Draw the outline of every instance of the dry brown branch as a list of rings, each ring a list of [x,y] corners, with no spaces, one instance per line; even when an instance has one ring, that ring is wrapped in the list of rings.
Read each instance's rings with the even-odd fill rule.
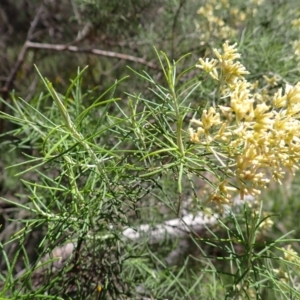
[[[26,41],[23,46],[18,56],[18,58],[11,71],[5,83],[4,87],[0,91],[3,98],[3,99],[7,99],[9,93],[11,89],[16,76],[19,69],[23,63],[24,60],[28,49],[26,42],[30,40],[32,37],[35,29],[39,21],[41,13],[42,13],[44,8],[43,3],[39,8],[33,20],[30,25],[30,27],[27,33]],[[2,118],[0,121],[0,133],[3,133],[5,130],[4,120]],[[3,103],[0,106],[0,111],[5,111],[5,107]]]
[[[40,16],[43,10],[43,6],[42,4],[39,8],[35,17],[31,23],[30,27],[27,34],[26,41],[23,46],[18,56],[18,58],[10,73],[6,82],[3,88],[2,89],[3,98],[6,98],[7,93],[9,92],[13,83],[17,73],[23,62],[25,58],[26,53],[28,49],[27,42],[32,38],[33,34],[34,31],[39,21],[40,17]]]
[[[42,49],[46,50],[59,51],[65,51],[79,53],[88,53],[100,56],[112,57],[113,58],[119,58],[119,59],[131,61],[143,64],[153,69],[158,69],[157,65],[153,64],[152,62],[148,62],[146,59],[137,57],[130,55],[114,52],[91,48],[82,48],[75,46],[70,45],[56,44],[38,43],[27,41],[26,44],[27,48]]]
[[[3,88],[0,91],[2,95],[3,99],[7,99],[8,94],[11,89],[17,73],[24,61],[26,56],[27,50],[31,48],[34,49],[46,50],[55,51],[65,51],[77,53],[87,53],[102,56],[117,58],[122,60],[126,60],[142,64],[147,66],[153,69],[158,69],[158,66],[155,64],[146,60],[145,58],[141,58],[130,55],[109,51],[102,50],[93,48],[82,48],[69,44],[64,45],[62,44],[55,44],[41,43],[31,42],[30,40],[33,35],[34,30],[39,21],[39,17],[42,11],[43,7],[41,5],[36,16],[32,22],[29,30],[27,36],[26,40],[10,73]],[[0,133],[4,133],[4,125],[3,120],[0,120]],[[0,108],[1,111],[4,111],[3,103]],[[81,36],[80,39],[73,42],[77,43],[78,41],[83,39]]]

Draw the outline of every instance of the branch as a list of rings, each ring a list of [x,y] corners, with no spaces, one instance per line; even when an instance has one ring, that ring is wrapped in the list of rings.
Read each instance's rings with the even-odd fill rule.
[[[209,226],[216,224],[221,215],[216,214],[208,215],[200,211],[197,215],[189,214],[182,217],[166,221],[161,224],[154,226],[147,224],[140,225],[135,229],[129,228],[125,229],[122,233],[124,240],[138,241],[143,238],[147,238],[149,244],[159,243],[167,238],[188,238],[190,234],[199,232],[206,229]],[[56,259],[55,265],[51,265],[54,269],[58,269],[62,268],[65,261],[71,256],[75,249],[76,241],[55,248],[51,253],[43,257],[41,261],[45,263],[50,259]],[[224,211],[222,217],[228,216],[231,212],[233,207],[240,206],[248,201],[249,202],[254,201],[254,197],[250,196],[245,200],[241,200],[240,197],[235,197],[231,206],[227,205],[223,205]]]
[[[80,48],[76,46],[69,45],[57,44],[38,43],[27,41],[26,44],[27,48],[42,49],[47,50],[60,51],[64,51],[80,53],[88,53],[100,56],[103,56],[117,58],[121,59],[140,63],[145,65],[153,69],[158,69],[157,65],[147,61],[146,59],[133,56],[125,54],[114,52],[97,49],[91,48]]]
[[[148,239],[148,243],[152,244],[162,242],[166,237],[171,238],[187,238],[190,234],[199,232],[206,229],[209,226],[216,224],[221,215],[216,214],[210,215],[200,212],[196,215],[188,214],[180,218],[169,220],[159,225],[153,226],[147,224],[139,225],[136,229],[128,228],[123,231],[123,236],[128,239],[133,240],[138,240],[144,237]],[[232,207],[239,206],[247,200],[241,200],[237,197],[233,199]],[[224,212],[222,215],[222,217],[228,216],[232,208],[228,205],[224,205]],[[253,197],[249,197],[248,201],[254,201]]]
[[[150,244],[157,243],[166,239],[167,238],[182,238],[177,248],[171,251],[165,259],[166,265],[171,265],[178,260],[189,247],[187,238],[192,234],[204,230],[209,226],[216,224],[221,216],[217,214],[208,216],[201,212],[195,216],[192,214],[188,214],[184,217],[166,221],[156,226],[151,226],[147,224],[138,226],[136,230],[129,228],[122,231],[123,239],[126,240],[138,241],[142,238],[146,238]],[[74,254],[78,241],[74,241],[58,247],[54,248],[50,254],[46,254],[38,263],[33,273],[38,277],[41,277],[44,271],[50,267],[54,273],[62,269],[66,263]],[[250,195],[248,199],[242,200],[238,197],[233,199],[232,207],[228,205],[223,206],[224,210],[223,217],[231,213],[233,207],[240,206],[247,201],[255,201]],[[26,268],[18,273],[15,277],[20,279],[26,272]],[[143,286],[138,286],[136,291],[139,295],[139,289],[143,289]],[[136,299],[147,300],[150,298],[140,297]]]
[[[18,58],[10,73],[6,82],[4,86],[1,91],[4,99],[6,98],[7,94],[10,90],[15,78],[17,73],[23,62],[25,58],[26,53],[28,49],[28,48],[27,44],[32,37],[35,29],[39,21],[41,13],[42,13],[43,9],[43,5],[41,5],[38,10],[37,13],[34,18],[27,33],[26,41],[23,46],[18,56]]]
[[[23,63],[28,48],[26,43],[32,38],[33,34],[34,31],[39,21],[40,17],[41,14],[44,8],[43,4],[41,4],[35,16],[30,25],[30,27],[27,33],[26,41],[23,46],[18,56],[18,58],[11,71],[3,87],[0,91],[2,98],[6,100],[8,96],[8,94],[11,89],[16,76],[19,69]],[[4,119],[0,119],[0,134],[4,132],[5,132],[5,126]],[[3,102],[0,105],[0,111],[5,112],[6,107]]]
[[[177,22],[180,12],[180,11],[184,5],[186,1],[187,0],[180,0],[180,2],[175,14],[173,21],[172,28],[172,54],[171,58],[174,59],[175,53],[175,31]]]

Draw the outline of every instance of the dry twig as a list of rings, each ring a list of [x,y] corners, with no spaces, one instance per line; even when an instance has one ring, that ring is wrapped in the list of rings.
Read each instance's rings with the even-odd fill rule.
[[[157,69],[157,65],[153,64],[152,62],[148,62],[146,59],[137,57],[130,55],[114,52],[91,48],[82,48],[75,46],[70,45],[56,44],[38,43],[27,41],[26,44],[27,48],[42,49],[46,50],[59,51],[64,51],[80,53],[88,53],[100,56],[103,56],[115,58],[119,58],[119,59],[131,61],[143,64],[149,67],[150,68]]]

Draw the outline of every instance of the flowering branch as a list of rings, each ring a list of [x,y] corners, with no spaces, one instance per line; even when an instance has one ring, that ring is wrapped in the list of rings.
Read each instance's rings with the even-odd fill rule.
[[[231,181],[231,186],[226,186],[224,179],[219,185],[216,191],[212,193],[210,199],[220,202],[229,202],[231,195],[230,191],[235,190],[233,186],[237,185],[242,199],[246,195],[254,196],[260,194],[260,189],[266,188],[269,181],[267,173],[271,173],[274,180],[280,183],[285,174],[285,169],[293,172],[298,168],[300,156],[300,123],[298,119],[300,115],[300,82],[293,86],[287,84],[284,92],[280,89],[274,94],[262,93],[256,90],[256,85],[248,82],[243,76],[249,73],[237,59],[241,56],[237,52],[236,45],[229,46],[227,41],[223,46],[223,53],[213,49],[217,59],[200,59],[197,67],[210,75],[213,79],[219,83],[219,88],[224,98],[229,100],[225,106],[211,107],[207,110],[203,110],[201,120],[192,119],[190,123],[198,128],[189,127],[190,141],[209,150],[214,156],[218,156],[217,149],[222,145],[222,157],[231,162],[228,171],[238,182]],[[265,78],[269,87],[276,86],[276,78]]]

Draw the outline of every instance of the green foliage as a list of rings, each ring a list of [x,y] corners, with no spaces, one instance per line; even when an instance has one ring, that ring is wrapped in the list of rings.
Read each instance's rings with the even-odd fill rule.
[[[202,155],[193,155],[195,146],[187,140],[185,117],[198,111],[191,108],[188,102],[189,97],[198,90],[200,84],[197,79],[184,80],[193,67],[176,74],[182,60],[171,63],[163,52],[158,57],[167,83],[163,86],[159,85],[146,73],[138,75],[148,82],[157,101],[144,98],[142,94],[128,96],[127,100],[114,97],[119,81],[87,106],[84,100],[86,94],[80,90],[85,69],[79,72],[64,95],[57,93],[51,83],[40,75],[47,92],[29,102],[14,98],[13,105],[8,104],[13,114],[1,113],[2,117],[18,126],[9,133],[21,138],[17,148],[31,149],[30,153],[24,153],[22,162],[10,167],[17,168],[24,188],[21,203],[1,198],[27,212],[18,231],[2,245],[5,268],[1,275],[5,282],[1,295],[20,299],[70,297],[75,293],[80,298],[126,299],[141,294],[159,299],[168,298],[177,299],[202,297],[207,299],[221,295],[225,298],[234,299],[255,293],[261,295],[276,283],[273,264],[278,246],[291,241],[284,236],[265,243],[259,241],[260,227],[268,217],[263,217],[262,208],[255,214],[255,209],[245,206],[241,211],[231,211],[227,219],[218,218],[214,230],[207,228],[206,237],[199,237],[197,231],[190,243],[199,254],[187,256],[181,264],[169,265],[165,262],[168,253],[176,248],[177,239],[163,240],[147,246],[147,239],[151,239],[151,232],[145,232],[145,237],[131,242],[123,236],[125,227],[137,227],[142,223],[157,225],[162,222],[180,215],[184,207],[191,206],[197,211],[203,210],[202,201],[198,196],[193,181],[195,176],[204,178],[204,171],[219,177],[217,164],[204,147]],[[43,228],[44,234],[37,247],[38,255],[36,261],[27,253],[25,238],[36,228]],[[48,256],[53,249],[74,242],[74,253],[65,259],[64,264]],[[169,193],[165,181],[167,177],[176,182],[173,192]],[[9,259],[6,248],[17,244],[19,250]],[[288,288],[290,293],[298,293],[295,287],[276,285],[279,291]],[[23,262],[24,272],[15,275],[16,265]],[[128,101],[127,110],[118,104],[122,101]],[[194,196],[194,201],[187,200],[191,197],[190,190]],[[155,205],[161,206],[155,211]],[[219,269],[220,261],[223,267]]]
[[[230,34],[203,14],[194,14],[201,4],[195,1],[138,1],[72,1],[72,11],[63,0],[55,6],[47,5],[47,13],[41,16],[41,33],[48,29],[53,35],[36,35],[36,42],[66,43],[73,40],[86,24],[91,24],[90,33],[80,46],[91,46],[146,58],[157,66],[151,70],[136,63],[124,68],[127,63],[81,54],[55,54],[50,56],[34,51],[30,52],[15,81],[16,91],[0,101],[7,107],[0,115],[9,125],[7,132],[1,134],[2,164],[6,167],[1,178],[3,216],[1,220],[0,299],[276,299],[299,299],[299,256],[299,240],[298,219],[299,173],[294,184],[285,181],[285,188],[271,187],[259,201],[230,206],[207,201],[206,189],[216,189],[218,185],[214,179],[221,181],[228,178],[228,167],[223,160],[212,155],[208,146],[191,144],[188,133],[190,119],[197,117],[220,96],[216,87],[208,76],[194,67],[199,57],[211,57],[211,48],[218,47],[227,39],[238,42],[243,63],[251,73],[248,78],[263,83],[262,75],[277,76],[279,87],[299,80],[298,59],[293,43],[297,38],[297,30],[290,25],[299,15],[296,1],[265,1],[258,9],[255,0],[249,5],[242,1],[223,1],[221,6],[213,0],[206,2],[212,5],[213,13],[231,29]],[[6,65],[17,56],[22,40],[18,37],[8,48]],[[186,223],[190,214],[196,217],[200,215],[208,220],[199,230]],[[232,17],[232,8],[246,14],[246,20]],[[33,0],[30,4],[32,20],[39,2]],[[12,3],[3,11],[7,13],[23,3]],[[25,13],[20,22],[30,23]],[[166,52],[153,51],[152,44]],[[162,228],[166,231],[161,239],[159,233]],[[34,86],[28,90],[28,79]],[[181,235],[187,228],[190,234]],[[207,40],[203,33],[211,34]],[[19,26],[12,24],[13,31]]]

